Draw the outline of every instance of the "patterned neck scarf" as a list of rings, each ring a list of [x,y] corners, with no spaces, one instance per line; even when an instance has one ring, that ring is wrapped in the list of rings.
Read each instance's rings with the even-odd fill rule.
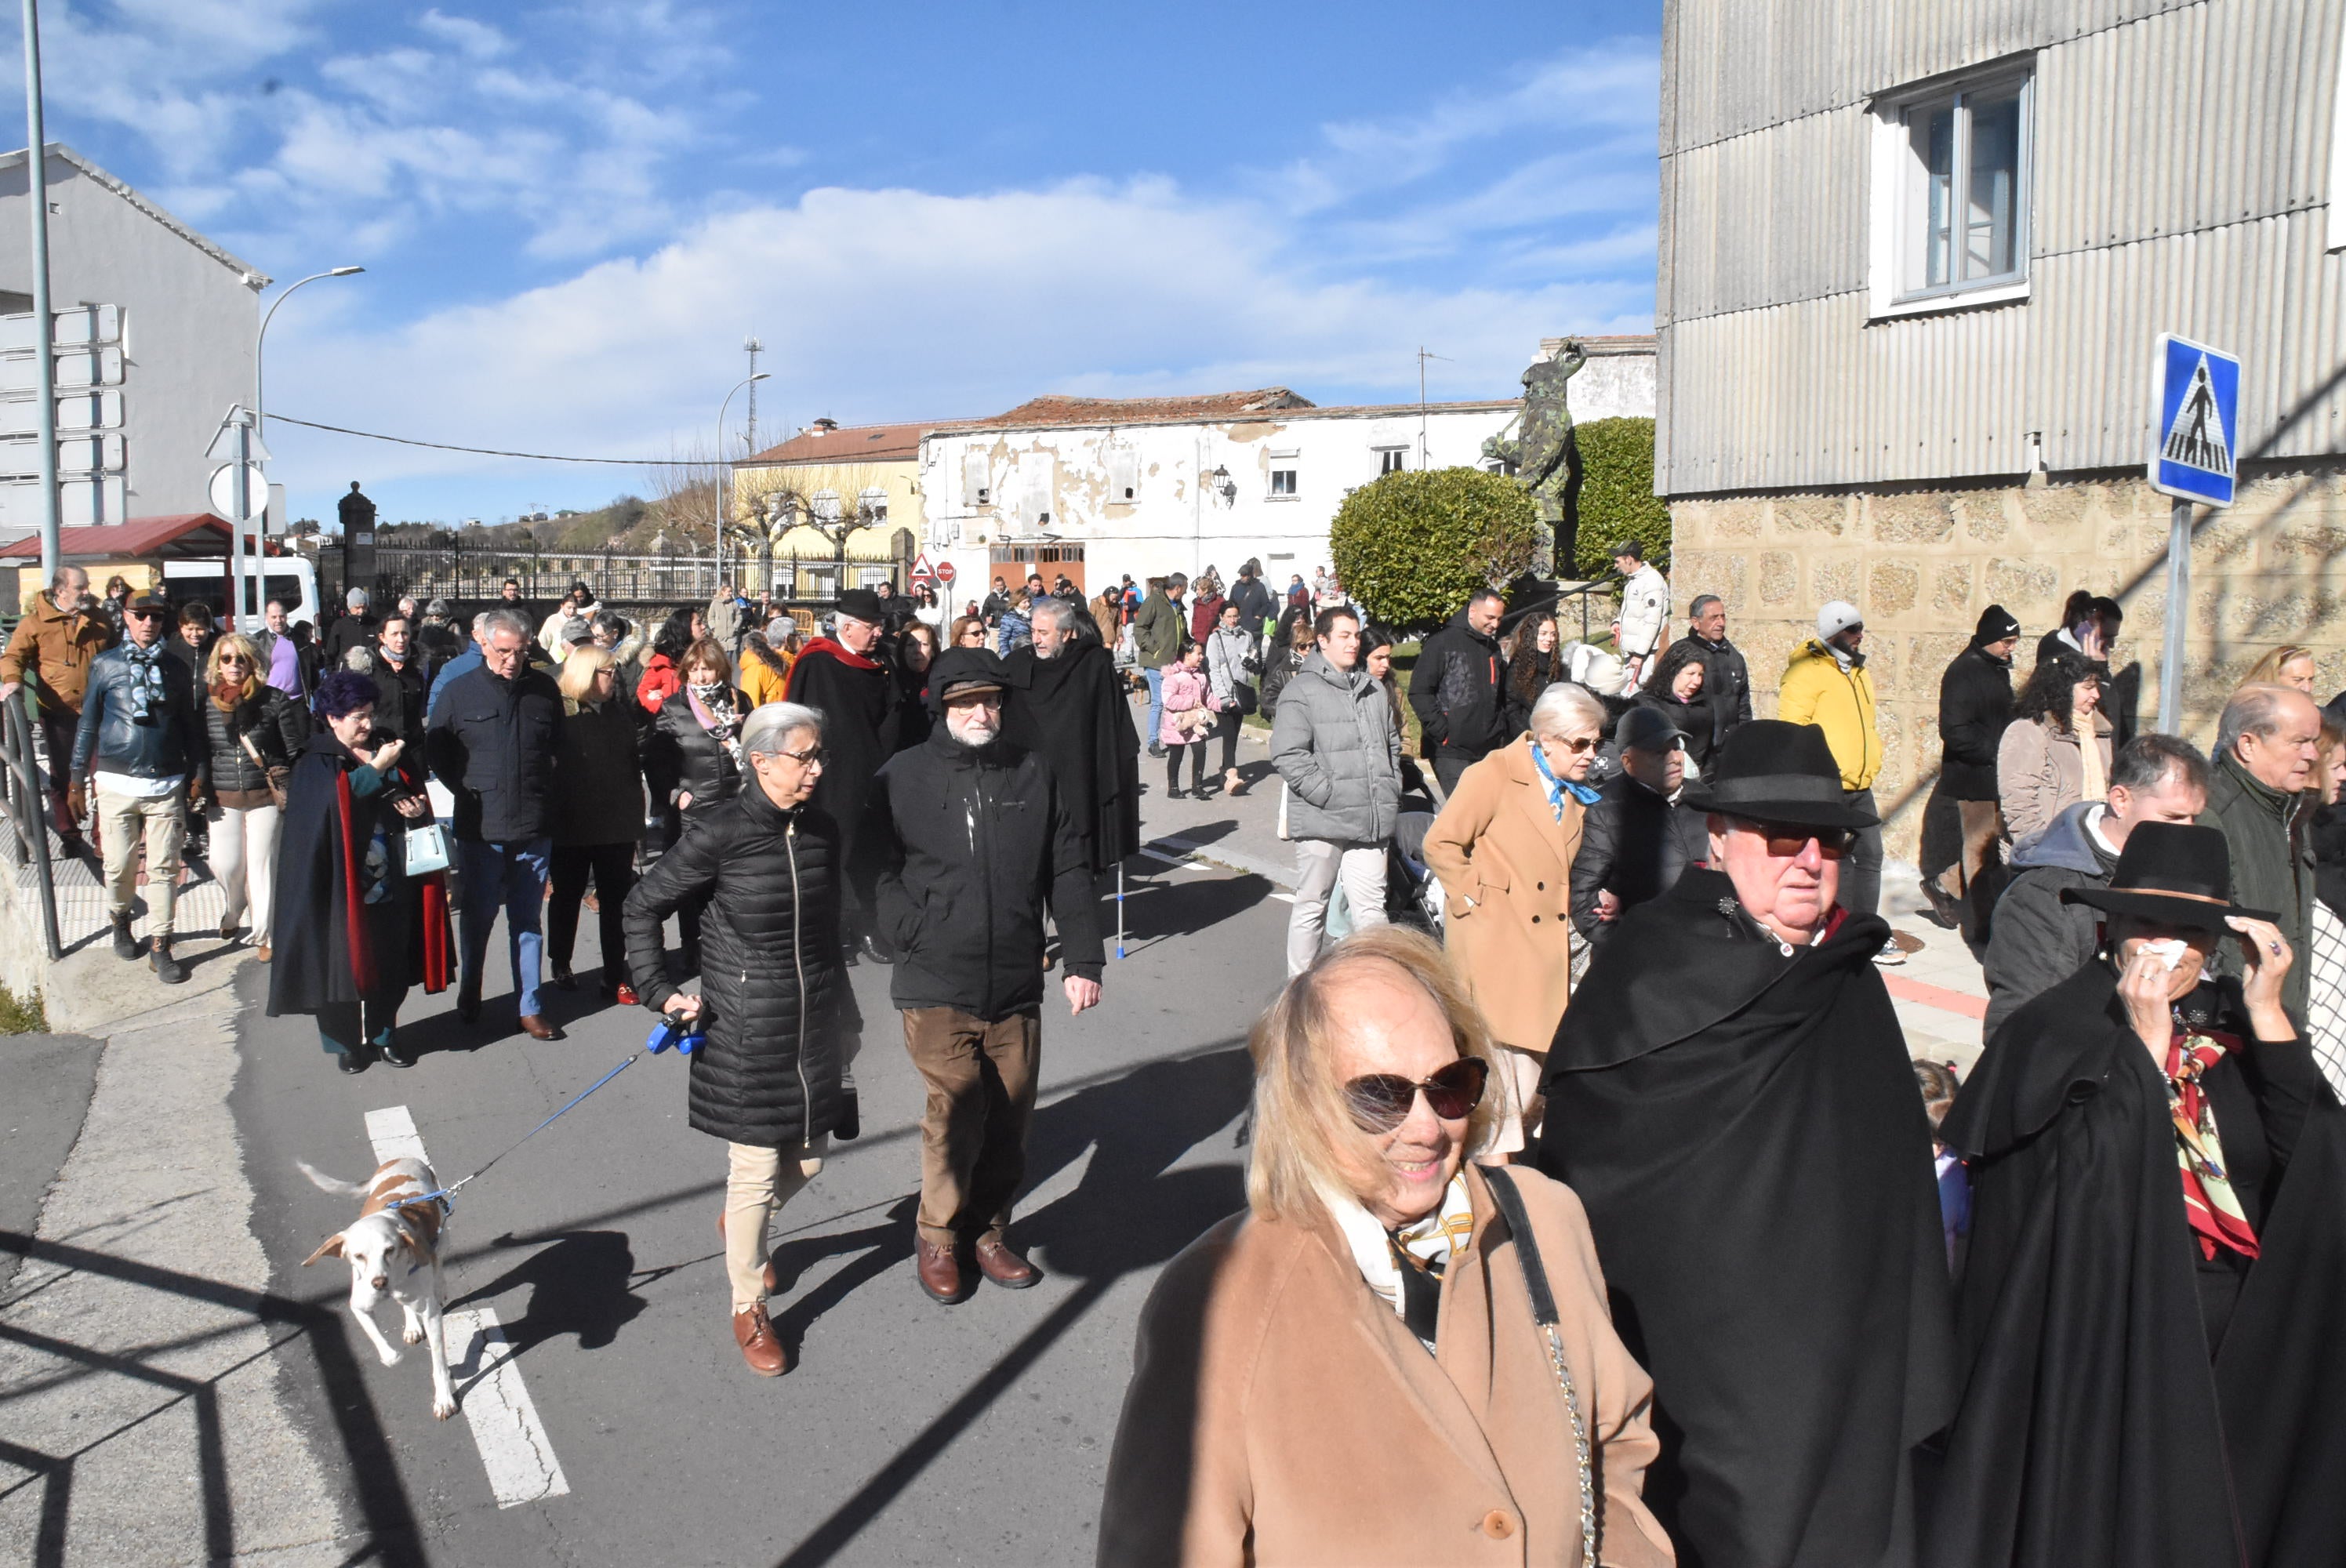
[[[1556,820],[1560,823],[1564,814],[1564,801],[1567,793],[1583,807],[1594,805],[1600,798],[1597,790],[1571,780],[1560,779],[1553,772],[1536,738],[1527,735],[1526,742],[1536,769],[1545,784]]]
[[[739,716],[733,703],[731,691],[721,683],[690,685],[688,693],[698,720],[726,750],[739,769],[742,761],[739,738]]]
[[[2222,1145],[2212,1109],[2199,1080],[2237,1042],[2224,1036],[2187,1033],[2178,1025],[2167,1053],[2165,1071],[2188,1224],[2204,1258],[2213,1259],[2219,1246],[2253,1260],[2259,1256],[2259,1243],[2229,1181]]]
[[[138,684],[142,711],[148,712],[159,711],[168,700],[161,658],[166,644],[159,638],[147,648],[127,639],[121,646]]]
[[[1321,1193],[1369,1288],[1400,1316],[1430,1354],[1434,1350],[1441,1280],[1453,1256],[1473,1235],[1474,1217],[1463,1169],[1447,1186],[1440,1207],[1421,1221],[1390,1233],[1354,1197]]]

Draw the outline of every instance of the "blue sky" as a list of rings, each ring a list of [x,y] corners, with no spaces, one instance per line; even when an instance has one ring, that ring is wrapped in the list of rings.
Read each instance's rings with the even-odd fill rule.
[[[1321,403],[1414,399],[1419,344],[1449,357],[1430,366],[1434,396],[1504,394],[1543,334],[1646,330],[1653,304],[1658,5],[1582,3],[1101,5],[1000,0],[879,6],[760,4],[410,5],[362,0],[44,0],[49,129],[280,280],[348,263],[365,275],[311,285],[270,329],[271,412],[373,431],[483,446],[645,459],[714,450],[719,401],[744,373],[743,335],[766,342],[760,426],[771,438],[824,413],[849,423],[987,414],[1042,392],[1143,395],[1285,383]],[[509,515],[533,504],[586,507],[648,484],[646,472],[464,457],[273,426],[272,445],[296,514],[321,513],[347,479],[361,477],[391,519]],[[728,443],[739,452],[742,401],[735,398]]]

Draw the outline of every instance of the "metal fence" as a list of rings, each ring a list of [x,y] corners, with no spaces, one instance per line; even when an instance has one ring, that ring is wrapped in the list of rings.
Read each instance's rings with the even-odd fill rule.
[[[523,599],[536,605],[561,598],[576,582],[586,582],[599,603],[627,611],[707,603],[726,580],[753,594],[771,583],[776,599],[827,606],[842,585],[862,585],[872,571],[886,572],[900,591],[905,586],[901,565],[869,560],[780,556],[729,548],[721,558],[712,552],[635,554],[614,551],[551,551],[382,542],[352,551],[336,545],[320,552],[320,591],[327,605],[338,604],[350,585],[365,586],[379,604],[403,596],[454,600],[460,608],[497,599],[506,580],[517,581]]]

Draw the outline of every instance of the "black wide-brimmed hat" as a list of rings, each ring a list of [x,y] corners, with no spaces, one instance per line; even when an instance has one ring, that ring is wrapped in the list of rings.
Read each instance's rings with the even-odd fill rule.
[[[2229,842],[2218,828],[2147,820],[2132,828],[2106,887],[2068,887],[2060,892],[2063,903],[2081,903],[2112,913],[2130,915],[2160,924],[2226,932],[2228,916],[2273,921],[2279,916],[2233,904]]]
[[[878,595],[870,588],[850,588],[841,593],[837,601],[837,612],[875,626],[882,622],[885,613]]]
[[[1683,799],[1691,809],[1766,822],[1821,829],[1859,830],[1877,826],[1879,817],[1847,802],[1838,766],[1821,728],[1777,720],[1753,720],[1737,728],[1713,754],[1707,777],[1687,787]]]

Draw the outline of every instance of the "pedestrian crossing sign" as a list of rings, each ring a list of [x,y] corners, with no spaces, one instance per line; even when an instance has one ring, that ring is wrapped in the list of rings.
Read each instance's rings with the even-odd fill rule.
[[[2168,333],[2157,338],[2157,414],[2148,462],[2148,483],[2160,493],[2216,506],[2231,505],[2235,494],[2240,361],[2229,353]]]

